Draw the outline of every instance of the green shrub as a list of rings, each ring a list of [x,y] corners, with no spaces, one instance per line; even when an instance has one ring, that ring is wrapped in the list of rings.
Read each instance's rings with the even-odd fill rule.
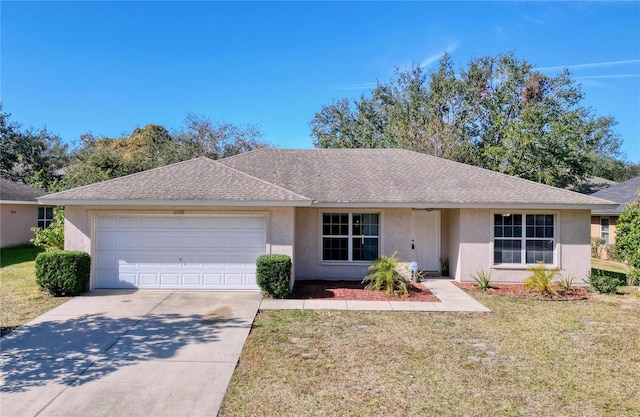
[[[491,272],[485,272],[483,269],[475,273],[477,274],[473,277],[476,282],[477,288],[485,291],[493,288],[493,281],[491,276]]]
[[[68,296],[80,294],[88,289],[91,262],[90,257],[87,253],[74,251],[49,251],[38,254],[36,258],[35,263],[35,272],[37,284],[45,291],[54,296]]]
[[[408,295],[408,285],[409,281],[399,273],[396,269],[398,261],[396,257],[396,252],[391,257],[381,256],[375,260],[373,264],[369,268],[370,273],[363,279],[362,283],[368,283],[365,288],[368,290],[381,291],[388,295],[398,296],[399,294]]]
[[[558,274],[560,270],[559,268],[547,268],[544,263],[540,261],[537,266],[528,267],[527,270],[533,274],[524,279],[522,284],[524,289],[529,290],[534,289],[542,294],[553,294],[556,292],[552,287],[552,279]]]
[[[289,293],[289,288],[291,276],[291,270],[292,262],[290,257],[286,255],[279,255],[271,254],[260,256],[257,261],[257,271],[256,280],[263,293],[273,298],[285,298]]]
[[[601,293],[615,293],[618,287],[626,284],[627,278],[625,274],[596,269],[592,269],[590,272],[586,281],[591,291]]]
[[[35,237],[30,240],[35,246],[43,248],[47,250],[64,250],[64,210],[61,206],[54,209],[54,221],[46,228],[34,227],[30,229],[35,233]]]
[[[572,290],[573,286],[574,279],[574,275],[570,273],[565,273],[567,274],[561,274],[557,282],[560,288],[567,291]]]
[[[604,238],[598,237],[592,237],[591,240],[591,257],[600,259],[602,254],[603,249],[606,242]]]

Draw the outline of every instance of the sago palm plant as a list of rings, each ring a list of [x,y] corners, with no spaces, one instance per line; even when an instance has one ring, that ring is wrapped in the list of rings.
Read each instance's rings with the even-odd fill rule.
[[[552,286],[552,281],[559,272],[560,268],[546,268],[543,262],[539,261],[537,266],[527,268],[532,274],[523,281],[523,288],[528,290],[535,289],[540,293],[550,295],[556,292]]]
[[[368,283],[365,288],[369,290],[381,291],[388,295],[397,296],[401,294],[408,295],[408,280],[396,271],[397,263],[396,252],[392,256],[388,257],[383,255],[376,259],[369,269],[370,273],[363,279],[362,283]]]

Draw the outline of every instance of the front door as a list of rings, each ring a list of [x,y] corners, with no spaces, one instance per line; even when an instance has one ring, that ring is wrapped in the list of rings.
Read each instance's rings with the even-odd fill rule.
[[[436,210],[429,211],[425,210],[412,210],[412,243],[413,261],[417,262],[420,270],[435,271],[440,271],[440,265],[439,261],[440,253],[440,211]]]

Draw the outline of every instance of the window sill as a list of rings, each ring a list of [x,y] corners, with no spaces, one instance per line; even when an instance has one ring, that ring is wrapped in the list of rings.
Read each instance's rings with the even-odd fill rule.
[[[526,269],[539,266],[539,264],[508,264],[492,265],[490,269],[501,270],[526,270]],[[548,269],[558,268],[558,266],[554,264],[544,264],[543,266]]]
[[[369,265],[373,263],[373,261],[320,261],[318,265],[327,266],[365,266]]]

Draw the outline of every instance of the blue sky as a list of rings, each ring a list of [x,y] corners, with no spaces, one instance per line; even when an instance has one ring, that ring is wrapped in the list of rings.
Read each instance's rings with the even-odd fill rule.
[[[152,122],[172,129],[181,126],[187,111],[236,124],[259,124],[266,140],[279,147],[312,147],[308,123],[321,106],[337,98],[365,95],[378,80],[386,82],[393,76],[394,68],[417,62],[432,70],[444,51],[449,51],[457,68],[466,64],[471,58],[511,51],[552,76],[567,66],[586,94],[583,104],[592,108],[595,114],[615,116],[627,159],[640,163],[640,2],[300,2],[21,2],[1,1],[1,27],[0,98],[13,120],[26,126],[45,127],[68,142],[76,141],[83,132],[115,137]]]

